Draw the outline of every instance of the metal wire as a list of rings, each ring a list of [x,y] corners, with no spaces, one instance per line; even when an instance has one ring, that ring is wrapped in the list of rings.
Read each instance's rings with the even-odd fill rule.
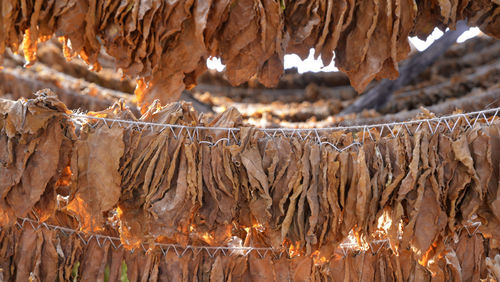
[[[252,253],[256,253],[260,258],[264,258],[269,255],[276,259],[281,258],[285,253],[288,258],[293,256],[288,248],[284,248],[278,249],[270,247],[254,247],[232,246],[201,246],[157,243],[149,244],[145,243],[141,243],[139,248],[146,252],[151,249],[159,248],[165,257],[169,252],[174,252],[178,257],[182,257],[190,252],[195,256],[205,251],[211,258],[217,255],[230,256],[234,255],[241,256],[247,256]],[[27,223],[35,230],[43,228],[60,232],[66,236],[75,235],[84,245],[88,245],[91,240],[95,240],[98,246],[102,247],[108,242],[115,249],[123,248],[120,238],[111,236],[97,234],[93,234],[65,227],[49,224],[31,219],[27,218],[19,218],[15,225],[22,230]],[[365,251],[356,243],[344,242],[339,245],[338,250],[345,256],[352,252],[357,253]],[[479,230],[482,222],[468,222],[457,230],[458,236],[465,229],[469,236],[474,236]],[[389,240],[387,239],[369,241],[369,248],[373,254],[377,254],[384,248],[389,247]],[[135,248],[129,251],[135,253]]]
[[[311,139],[321,146],[330,146],[334,149],[340,152],[363,144],[367,135],[372,141],[376,141],[377,137],[372,134],[372,129],[379,129],[378,138],[382,138],[385,131],[389,137],[397,138],[405,129],[409,135],[413,135],[418,131],[428,127],[431,134],[438,133],[440,129],[447,130],[451,133],[456,129],[462,119],[466,124],[466,128],[471,128],[475,127],[479,119],[483,118],[488,127],[497,119],[500,108],[494,108],[473,112],[456,114],[435,118],[367,125],[344,126],[321,128],[256,128],[256,132],[261,132],[268,138],[284,137],[287,138],[297,138],[303,141]],[[110,128],[115,125],[128,129],[132,129],[140,131],[149,130],[155,132],[162,132],[168,129],[175,139],[179,138],[184,134],[190,141],[211,146],[215,146],[222,142],[229,144],[240,144],[236,134],[241,128],[221,127],[189,126],[173,124],[166,124],[149,122],[96,117],[83,114],[70,114],[69,117],[76,123],[83,124],[89,121],[97,121],[89,126],[96,127],[100,122]],[[362,132],[360,140],[355,141],[345,147],[341,147],[327,140],[327,136],[320,136],[323,134],[335,131]],[[200,131],[221,132],[225,136],[216,140],[207,139],[202,140],[200,136]],[[409,125],[417,126],[412,132]]]
[[[432,135],[437,133],[441,127],[452,133],[463,118],[467,128],[475,127],[479,119],[483,118],[487,126],[491,125],[498,116],[500,108],[494,108],[485,110],[426,119],[368,125],[331,127],[327,128],[296,129],[290,128],[277,128],[255,129],[269,138],[275,138],[279,136],[289,138],[297,138],[303,141],[313,139],[320,145],[328,145],[339,151],[343,151],[353,147],[362,145],[367,134],[372,141],[376,140],[371,131],[373,129],[379,129],[379,138],[383,137],[384,131],[388,132],[389,137],[397,138],[404,129],[411,135],[427,127]],[[189,126],[116,119],[90,116],[82,114],[70,114],[69,116],[74,122],[82,124],[91,120],[97,122],[89,126],[96,127],[100,122],[110,128],[116,124],[120,127],[142,131],[146,130],[162,132],[167,129],[177,139],[184,133],[190,141],[211,146],[215,146],[221,142],[241,144],[236,135],[240,128]],[[170,251],[181,257],[191,250],[194,255],[205,252],[212,257],[218,253],[222,255],[240,255],[247,256],[254,251],[262,258],[269,254],[279,258],[285,253],[290,256],[289,249],[282,249],[235,246],[201,246],[155,243],[151,246],[147,244],[141,243],[141,248],[145,251],[153,247],[158,247],[165,256]],[[108,241],[115,249],[123,247],[120,238],[96,234],[87,234],[81,231],[71,229],[64,227],[39,222],[26,218],[20,218],[17,224],[22,229],[27,221],[35,229],[42,227],[52,230],[60,231],[65,234],[76,234],[85,245],[93,239],[101,246]],[[323,141],[325,137],[321,137],[320,133],[334,131],[355,131],[362,132],[362,140],[353,142],[342,148],[328,141]],[[215,141],[207,140],[200,140],[200,131],[225,132],[224,137]],[[345,242],[338,245],[344,256],[350,251],[360,252],[361,247],[356,243]],[[465,229],[469,236],[476,235],[481,222],[475,222],[466,224],[458,230],[459,234]],[[384,247],[389,245],[388,239],[370,241],[369,246],[372,252],[377,253]],[[408,125],[417,125],[413,132]]]
[[[181,257],[185,255],[190,251],[195,255],[197,255],[201,252],[206,252],[211,258],[218,254],[226,256],[233,255],[238,255],[247,256],[253,252],[257,253],[262,258],[269,254],[279,258],[286,252],[285,249],[280,249],[260,247],[226,246],[203,246],[187,245],[156,243],[151,244],[141,243],[139,248],[146,252],[155,247],[160,249],[163,255],[167,255],[168,251],[173,251],[177,256]],[[100,248],[107,242],[115,249],[123,248],[120,238],[111,236],[89,233],[65,227],[49,224],[31,219],[27,218],[19,218],[15,225],[22,230],[27,223],[35,230],[43,228],[60,232],[67,236],[75,234],[77,238],[81,240],[84,245],[88,245],[94,239]],[[132,249],[132,254],[136,249]]]

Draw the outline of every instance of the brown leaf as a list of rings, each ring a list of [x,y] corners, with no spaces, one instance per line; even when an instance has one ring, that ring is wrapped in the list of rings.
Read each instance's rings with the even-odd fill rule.
[[[76,148],[75,153],[77,157],[77,166],[75,170],[79,187],[74,198],[67,207],[68,210],[76,214],[79,218],[82,224],[81,229],[89,231],[101,229],[102,217],[102,212],[110,210],[117,204],[121,194],[121,177],[118,171],[121,158],[124,152],[123,133],[123,128],[116,126],[109,128],[106,126],[102,126],[92,132],[89,132],[87,136],[82,136],[75,144]]]

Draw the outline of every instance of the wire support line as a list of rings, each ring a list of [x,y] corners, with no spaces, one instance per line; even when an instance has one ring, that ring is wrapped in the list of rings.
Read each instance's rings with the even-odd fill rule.
[[[288,132],[305,132],[316,131],[320,132],[325,131],[331,131],[362,130],[366,128],[378,128],[391,127],[401,125],[409,125],[436,122],[441,122],[444,120],[459,118],[466,118],[472,116],[476,117],[474,124],[467,124],[470,126],[474,126],[480,116],[487,120],[486,114],[492,113],[494,118],[498,117],[498,112],[500,111],[500,107],[497,108],[494,108],[466,113],[462,113],[426,119],[418,119],[406,121],[364,125],[342,126],[319,128],[257,128],[258,131],[267,132],[279,132],[283,133]],[[140,126],[144,128],[149,128],[153,127],[166,128],[164,127],[191,129],[204,130],[209,130],[236,131],[240,131],[240,128],[230,127],[216,127],[194,126],[190,126],[174,124],[166,124],[150,122],[118,119],[99,117],[91,116],[83,114],[68,114],[73,119],[78,119],[97,120],[120,124],[127,124]],[[488,126],[492,121],[487,122]]]
[[[415,134],[420,130],[428,129],[431,134],[435,134],[442,131],[451,133],[458,128],[458,125],[462,119],[465,124],[465,129],[470,128],[474,128],[477,124],[480,118],[484,119],[484,123],[489,127],[498,117],[500,107],[467,113],[462,113],[445,116],[426,119],[420,119],[401,122],[396,122],[366,125],[344,126],[321,128],[255,128],[255,131],[263,133],[265,137],[274,139],[278,137],[293,138],[297,138],[303,141],[312,140],[321,146],[330,146],[340,152],[354,147],[361,146],[365,141],[367,137],[375,142],[377,138],[383,138],[385,133],[390,137],[396,138],[404,131],[411,135]],[[216,127],[190,126],[175,124],[167,124],[89,116],[84,114],[69,114],[70,119],[77,123],[82,124],[89,121],[96,121],[94,124],[88,123],[91,127],[95,127],[101,123],[111,128],[115,125],[128,129],[134,129],[140,131],[149,130],[155,132],[163,132],[166,130],[176,139],[184,136],[192,142],[196,142],[207,145],[211,147],[216,146],[220,143],[233,144],[241,144],[237,134],[242,128],[226,127]],[[335,131],[346,131],[363,133],[350,144],[340,147],[323,134]],[[223,136],[213,141],[214,137],[209,134],[202,134],[203,131],[218,134],[219,131]],[[372,129],[379,129],[378,135],[372,131]],[[417,126],[412,131],[411,126]]]
[[[190,252],[195,256],[205,251],[211,258],[217,255],[230,256],[247,256],[255,252],[260,258],[264,258],[269,255],[276,259],[278,259],[285,255],[289,258],[295,256],[291,253],[289,248],[282,248],[278,249],[270,247],[222,246],[204,246],[155,243],[150,244],[146,243],[140,243],[139,249],[147,252],[157,247],[165,257],[170,252],[174,252],[178,257],[182,257]],[[67,236],[75,235],[84,245],[88,245],[94,239],[97,245],[102,248],[108,242],[115,250],[124,247],[119,237],[90,233],[56,225],[49,224],[42,222],[27,218],[18,218],[16,225],[21,230],[28,224],[35,230],[42,228],[59,232]],[[345,241],[338,245],[337,251],[339,251],[345,256],[352,252],[353,253],[368,251],[368,249],[364,249],[359,244]],[[374,254],[378,253],[384,248],[390,248],[390,239],[381,239],[379,240],[373,240],[368,243],[369,250]],[[457,229],[458,237],[464,229],[470,237],[476,235],[482,222],[475,222],[469,221]],[[137,249],[133,249],[129,252],[133,253]],[[446,238],[445,243],[449,240]]]
[[[166,255],[170,251],[174,252],[177,256],[181,257],[185,255],[190,251],[195,255],[197,255],[201,252],[206,252],[211,258],[218,254],[226,256],[237,255],[247,256],[253,252],[257,253],[262,258],[269,254],[271,254],[276,257],[280,257],[286,252],[285,249],[277,249],[270,247],[256,247],[234,246],[204,246],[188,245],[184,246],[179,244],[151,243],[153,244],[141,243],[139,249],[141,249],[145,252],[156,247],[160,249],[163,255]],[[99,247],[103,247],[107,242],[115,249],[123,248],[124,246],[119,238],[105,235],[90,233],[56,225],[46,223],[27,218],[19,218],[15,225],[22,230],[28,223],[34,230],[37,230],[43,228],[60,232],[67,236],[74,235],[81,240],[84,245],[88,245],[94,239]],[[129,251],[133,252],[137,249],[133,249]]]

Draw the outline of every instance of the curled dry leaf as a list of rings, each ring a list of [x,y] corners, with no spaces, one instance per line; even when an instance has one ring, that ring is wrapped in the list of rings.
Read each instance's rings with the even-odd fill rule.
[[[448,280],[453,279],[476,280],[494,277],[496,269],[486,258],[498,253],[498,146],[500,122],[495,120],[488,127],[485,119],[478,119],[475,127],[469,128],[464,121],[450,134],[445,124],[440,124],[435,135],[424,125],[413,135],[404,130],[396,137],[373,129],[371,133],[380,137],[339,152],[333,146],[279,133],[274,138],[242,123],[241,115],[233,107],[206,124],[187,103],[174,103],[164,107],[154,103],[140,119],[141,121],[189,126],[184,128],[175,127],[156,130],[130,128],[93,121],[77,123],[66,115],[69,111],[48,91],[34,99],[15,102],[0,99],[0,211],[1,215],[0,250],[1,276],[6,279],[71,279],[75,262],[79,262],[78,277],[95,280],[103,276],[108,265],[110,276],[117,277],[122,261],[126,262],[129,279],[156,279],[165,275],[185,279],[313,279],[382,280],[429,279]],[[179,258],[172,249],[165,254],[152,243],[176,244],[180,249],[185,245],[273,247],[286,249],[286,253],[280,257],[253,251],[247,256],[226,257],[221,254],[187,252]],[[317,133],[322,140],[343,148],[362,137],[362,133],[340,132]],[[68,236],[56,230],[26,222],[20,230],[14,224],[19,216],[36,218],[41,220],[81,231]],[[94,116],[136,120],[122,103],[103,111],[87,113]],[[83,243],[79,237],[98,232],[106,236],[119,236],[124,247],[135,248],[134,253],[113,247],[110,240],[94,237]],[[215,126],[218,130],[193,130],[192,126]],[[152,248],[146,254],[141,247],[141,243]],[[227,127],[239,128],[228,135]],[[354,251],[346,248],[346,242],[355,247]],[[418,126],[409,124],[412,133]],[[213,144],[199,143],[201,139]]]
[[[315,57],[321,57],[325,65],[330,64],[335,52],[337,66],[349,76],[351,83],[358,92],[362,92],[371,80],[385,78],[393,79],[398,76],[397,63],[406,58],[410,50],[408,36],[427,37],[435,27],[453,29],[457,21],[466,19],[471,26],[478,26],[483,32],[498,38],[498,24],[500,20],[500,8],[496,1],[466,1],[362,0],[327,0],[305,1],[250,0],[234,1],[223,0],[159,1],[142,0],[132,1],[106,1],[101,5],[100,1],[68,0],[64,1],[42,0],[22,2],[7,0],[2,3],[0,25],[0,55],[8,48],[17,52],[21,44],[28,65],[34,64],[37,57],[37,44],[55,35],[61,39],[65,56],[69,58],[77,55],[86,61],[94,71],[101,70],[99,59],[103,50],[114,59],[115,67],[122,70],[125,75],[138,80],[136,91],[137,101],[144,111],[156,98],[165,103],[177,101],[183,89],[191,89],[196,83],[197,77],[207,70],[206,59],[212,56],[221,58],[226,67],[225,76],[234,86],[246,82],[255,76],[264,86],[271,87],[276,86],[283,71],[283,61],[285,53],[295,53],[304,59],[311,48],[315,48]]]

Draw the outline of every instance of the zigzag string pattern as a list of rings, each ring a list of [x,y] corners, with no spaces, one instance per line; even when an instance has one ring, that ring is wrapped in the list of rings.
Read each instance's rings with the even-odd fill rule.
[[[202,246],[188,245],[184,246],[177,244],[154,243],[153,245],[145,243],[141,243],[140,248],[145,252],[156,247],[160,249],[163,255],[167,255],[168,252],[174,252],[178,257],[182,257],[190,251],[196,256],[201,252],[205,252],[211,257],[217,255],[230,256],[234,255],[243,256],[247,256],[252,252],[257,254],[260,258],[264,258],[269,255],[276,259],[280,258],[285,254],[289,257],[293,256],[288,248],[277,249],[269,247],[219,246]],[[96,234],[91,234],[81,231],[65,227],[49,224],[31,219],[27,218],[18,218],[16,225],[21,230],[28,224],[35,230],[42,228],[59,232],[66,236],[75,234],[81,241],[84,245],[88,245],[91,240],[95,240],[98,246],[101,247],[107,242],[115,249],[123,248],[120,238],[111,236]],[[339,249],[344,256],[347,256],[350,252],[357,253],[365,251],[357,243],[346,242],[339,244]],[[474,222],[470,221],[457,230],[459,236],[464,229],[470,237],[477,234],[482,222]],[[384,248],[389,246],[389,239],[383,239],[381,240],[374,240],[369,243],[369,248],[374,254],[378,253]],[[136,249],[133,249],[129,251],[133,253]]]
[[[500,108],[493,108],[474,112],[456,114],[428,119],[411,120],[409,121],[367,125],[343,126],[323,128],[309,128],[305,129],[301,128],[296,129],[292,128],[257,128],[256,130],[265,134],[267,138],[286,137],[291,138],[296,137],[303,141],[312,139],[319,144],[332,147],[339,152],[344,151],[356,146],[360,146],[365,142],[366,134],[374,142],[377,136],[374,136],[370,129],[379,129],[378,138],[384,137],[384,132],[389,132],[390,136],[394,138],[399,136],[404,129],[411,135],[424,128],[428,128],[431,134],[438,133],[441,129],[448,130],[451,134],[456,128],[462,119],[466,124],[466,127],[471,128],[475,127],[480,118],[484,119],[486,125],[489,126],[497,119]],[[99,117],[95,117],[83,114],[70,114],[69,117],[76,123],[81,124],[87,121],[97,121],[90,126],[94,127],[101,123],[111,128],[114,124],[127,129],[134,129],[140,131],[147,130],[161,132],[165,130],[170,130],[176,140],[184,131],[191,142],[196,142],[210,146],[215,146],[222,142],[229,144],[241,144],[235,133],[241,130],[237,128],[215,127],[189,126],[116,119]],[[325,141],[321,134],[327,132],[333,132],[334,131],[345,131],[362,132],[360,140],[355,141],[345,147],[341,148],[331,142]],[[208,140],[200,140],[200,131],[223,131],[227,132],[227,136],[214,141]],[[408,125],[417,125],[413,132]]]

